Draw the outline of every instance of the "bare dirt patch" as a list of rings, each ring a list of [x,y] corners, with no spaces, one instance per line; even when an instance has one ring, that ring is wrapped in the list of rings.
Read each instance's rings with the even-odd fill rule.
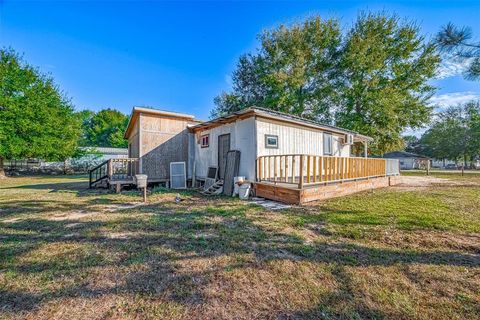
[[[397,189],[395,190],[410,191],[424,189],[431,187],[448,187],[471,186],[480,186],[480,184],[476,181],[455,180],[451,179],[442,178],[431,176],[401,176],[399,179],[400,183],[391,187]]]

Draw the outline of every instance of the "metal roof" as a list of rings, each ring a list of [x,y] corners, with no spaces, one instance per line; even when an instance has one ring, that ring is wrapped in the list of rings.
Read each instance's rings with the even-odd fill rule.
[[[128,148],[124,148],[104,147],[97,147],[93,146],[91,147],[80,147],[81,150],[96,152],[103,154],[120,155],[128,155]]]
[[[250,112],[257,115],[264,116],[270,118],[275,118],[284,120],[302,125],[306,125],[318,128],[327,131],[335,132],[344,134],[347,133],[351,134],[360,139],[365,140],[372,141],[373,138],[363,135],[351,130],[345,129],[331,125],[325,124],[298,116],[292,115],[282,112],[264,108],[254,106],[235,112],[229,114],[206,122],[201,123],[192,127],[192,129],[207,127],[216,123],[221,123],[226,120],[246,114]]]
[[[424,156],[408,152],[404,151],[396,151],[392,152],[384,153],[383,158],[414,158],[431,159],[428,157]]]

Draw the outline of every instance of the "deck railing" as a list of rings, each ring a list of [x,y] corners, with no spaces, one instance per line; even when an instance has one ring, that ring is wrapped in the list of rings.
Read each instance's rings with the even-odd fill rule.
[[[117,158],[115,159],[110,159],[108,165],[108,175],[110,180],[131,180],[139,171],[139,162],[138,158]]]
[[[265,181],[278,183],[295,184],[301,189],[306,185],[351,180],[363,178],[386,176],[387,172],[386,159],[371,158],[349,157],[320,156],[300,154],[291,154],[289,155],[277,155],[261,156],[257,158],[257,182]]]
[[[113,159],[110,159],[103,162],[94,168],[89,171],[89,183],[90,189],[95,184],[102,182],[102,180],[107,180],[107,182],[123,180],[126,181],[132,180],[133,182],[133,178],[139,171],[139,162],[138,158],[117,158]]]

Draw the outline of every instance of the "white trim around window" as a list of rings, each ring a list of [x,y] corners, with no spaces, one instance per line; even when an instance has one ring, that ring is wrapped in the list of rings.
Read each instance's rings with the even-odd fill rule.
[[[269,148],[278,149],[278,136],[276,135],[267,135],[266,133],[265,138],[265,148]]]
[[[210,136],[209,134],[205,134],[200,137],[200,140],[201,148],[205,148],[209,147],[209,136]]]
[[[323,154],[326,155],[332,155],[333,153],[333,138],[332,134],[328,133],[323,133]]]

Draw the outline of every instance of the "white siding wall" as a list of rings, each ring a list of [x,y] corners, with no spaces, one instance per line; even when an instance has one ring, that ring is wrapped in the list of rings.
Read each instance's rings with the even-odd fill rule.
[[[400,168],[401,169],[414,169],[415,167],[415,162],[414,158],[399,158]]]
[[[257,156],[266,155],[300,154],[323,155],[323,132],[318,130],[311,129],[289,124],[262,120],[252,117],[233,123],[227,124],[208,130],[196,134],[194,142],[195,146],[195,168],[196,176],[200,178],[205,178],[209,166],[218,166],[218,136],[224,134],[230,134],[230,150],[237,150],[241,151],[240,160],[239,176],[244,176],[249,180],[255,181],[256,161]],[[341,135],[332,134],[333,138],[333,155],[346,157],[350,156],[350,146],[346,145],[342,145],[340,141]],[[277,149],[265,148],[265,135],[278,135],[279,146]],[[199,141],[200,137],[205,134],[209,134],[209,148],[201,148]]]
[[[224,134],[230,134],[230,149],[240,151],[240,160],[239,175],[251,180],[255,180],[255,147],[254,134],[255,130],[254,125],[254,118],[252,117],[247,119],[224,125],[208,130],[196,134],[195,139],[195,165],[196,177],[205,178],[209,166],[218,166],[218,136]],[[209,133],[209,147],[201,149],[201,145],[198,143],[199,137]]]
[[[323,132],[318,130],[283,123],[260,119],[257,119],[257,156],[270,155],[298,154],[323,155]],[[341,135],[332,134],[333,138],[332,155],[337,156],[350,157],[350,146],[341,144],[340,139]],[[265,148],[265,135],[274,135],[278,136],[278,148]]]

